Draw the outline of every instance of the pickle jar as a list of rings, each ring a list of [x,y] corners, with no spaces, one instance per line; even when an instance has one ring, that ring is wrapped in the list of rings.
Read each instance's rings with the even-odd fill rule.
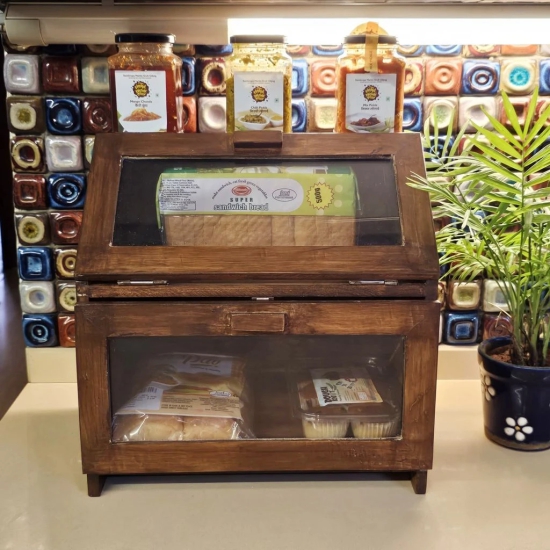
[[[172,50],[175,37],[169,34],[127,33],[115,35],[115,41],[118,46],[118,53],[108,58],[110,88],[113,116],[113,127],[122,132],[183,132],[183,107],[181,74],[182,60]]]
[[[279,35],[259,36],[240,35],[231,37],[230,41],[233,46],[233,53],[229,59],[226,86],[227,112],[227,131],[278,130],[287,133],[292,133],[292,60],[286,52],[285,38]]]
[[[344,52],[337,60],[337,113],[336,132],[341,133],[351,132],[364,133],[389,133],[402,131],[404,94],[405,59],[396,52],[397,42],[395,37],[384,35],[367,38],[364,34],[345,37]]]

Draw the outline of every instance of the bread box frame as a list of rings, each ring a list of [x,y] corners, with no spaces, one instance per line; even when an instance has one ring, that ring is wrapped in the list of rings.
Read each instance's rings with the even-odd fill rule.
[[[420,136],[409,134],[359,135],[287,135],[256,132],[237,135],[169,135],[119,134],[97,135],[77,265],[77,361],[83,470],[88,476],[89,496],[100,496],[106,475],[216,472],[397,471],[410,473],[415,493],[425,493],[428,471],[432,466],[439,310],[437,300],[438,264],[428,196],[405,185],[412,173],[424,174]],[[311,440],[304,438],[132,443],[112,443],[108,349],[109,339],[121,336],[249,336],[274,333],[281,334],[399,335],[405,337],[402,434],[400,438],[380,440],[343,439]],[[240,247],[237,260],[234,247],[112,246],[122,161],[126,158],[245,159],[301,160],[392,159],[404,242],[399,246],[323,247]]]

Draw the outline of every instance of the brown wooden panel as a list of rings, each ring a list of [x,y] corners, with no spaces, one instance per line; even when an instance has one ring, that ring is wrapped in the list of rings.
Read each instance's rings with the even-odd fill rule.
[[[439,305],[435,303],[404,301],[343,302],[233,303],[149,303],[145,309],[142,304],[118,302],[109,304],[97,303],[79,304],[76,309],[77,321],[77,356],[81,435],[84,472],[93,474],[272,471],[425,470],[432,466]],[[288,334],[370,334],[406,336],[402,439],[377,441],[357,440],[310,440],[306,439],[165,443],[110,443],[110,424],[111,420],[107,347],[107,338],[119,336],[149,336],[226,335],[231,333],[231,316],[235,314],[275,314],[286,315]]]
[[[246,332],[275,333],[282,333],[285,329],[285,313],[241,313],[237,312],[230,314],[230,324],[233,333]]]
[[[243,158],[243,152],[235,154],[231,135],[219,135],[214,142],[208,134],[174,135],[125,134],[99,134],[96,139],[94,159],[89,178],[89,191],[85,208],[85,220],[80,241],[76,278],[99,281],[129,278],[166,278],[184,281],[302,278],[343,280],[350,279],[436,280],[439,274],[429,196],[406,185],[407,178],[414,174],[424,174],[423,154],[419,135],[413,134],[342,135],[332,134],[285,134],[281,149],[248,150],[250,158],[331,160],[360,159],[395,159],[398,199],[402,216],[403,246],[321,247],[248,247],[230,248],[210,246],[193,247],[139,246],[124,247],[111,245],[114,224],[122,157],[165,158],[201,158],[234,159]]]
[[[436,295],[431,292],[430,283],[401,283],[397,285],[376,285],[354,284],[338,282],[331,283],[306,281],[292,283],[274,282],[256,283],[252,282],[232,283],[188,283],[160,284],[148,286],[122,286],[114,284],[101,284],[85,285],[81,283],[77,283],[79,295],[84,295],[90,299],[124,299],[141,300],[151,298],[220,298],[229,297],[249,298],[253,297],[326,298],[352,297],[363,298],[415,298],[419,299],[428,298],[434,300]]]

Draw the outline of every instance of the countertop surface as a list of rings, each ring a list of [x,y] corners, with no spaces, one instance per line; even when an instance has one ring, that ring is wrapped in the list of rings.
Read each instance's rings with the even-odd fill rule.
[[[428,474],[428,493],[423,496],[415,495],[408,480],[356,474],[324,475],[187,476],[108,478],[102,497],[88,498],[85,478],[81,473],[76,388],[74,384],[29,384],[0,424],[0,550],[215,550],[379,550],[550,550],[550,452],[526,453],[508,450],[489,442],[483,435],[480,382],[476,381],[440,381],[438,387],[434,470]]]

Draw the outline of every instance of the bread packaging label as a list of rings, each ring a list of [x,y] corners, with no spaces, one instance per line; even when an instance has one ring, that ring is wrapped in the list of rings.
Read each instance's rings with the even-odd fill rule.
[[[356,213],[357,198],[356,181],[354,173],[319,173],[319,167],[311,167],[312,173],[287,172],[279,173],[194,172],[183,169],[174,169],[163,172],[159,178],[157,202],[159,216],[170,215],[236,215],[314,216],[319,215],[354,217]]]
[[[349,369],[341,371],[318,369],[311,369],[311,376],[315,392],[314,396],[308,395],[304,392],[300,392],[300,399],[303,411],[319,406],[353,404],[382,403],[382,399],[371,380],[362,369]]]
[[[203,392],[194,388],[183,386],[170,389],[165,389],[152,382],[117,411],[116,415],[145,414],[204,417],[227,418],[242,420],[240,399],[236,397],[226,397],[213,394],[207,390]]]

